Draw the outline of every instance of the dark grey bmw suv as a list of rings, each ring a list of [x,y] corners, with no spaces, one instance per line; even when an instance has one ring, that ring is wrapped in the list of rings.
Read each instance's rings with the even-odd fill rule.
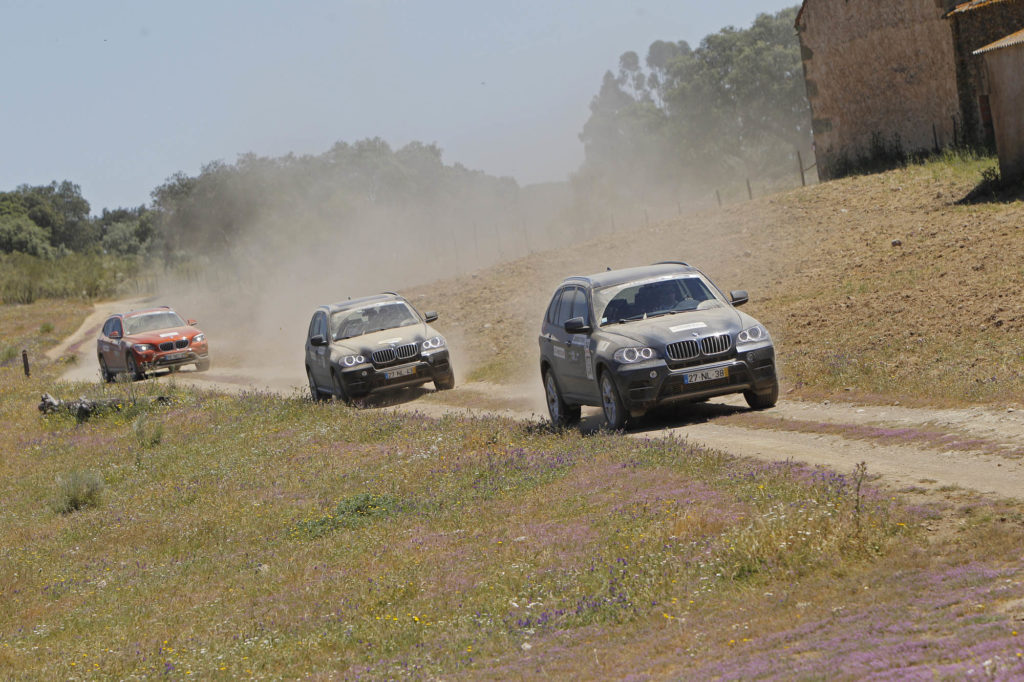
[[[305,367],[312,397],[316,401],[330,395],[345,401],[382,390],[417,386],[431,381],[439,391],[454,388],[455,381],[446,340],[429,325],[437,319],[437,313],[429,312],[422,316],[402,297],[392,292],[318,307],[312,316],[305,344]]]
[[[566,278],[554,293],[543,321],[540,337],[540,367],[551,421],[559,426],[579,421],[582,405],[602,406],[608,426],[618,430],[629,417],[638,417],[657,405],[672,401],[696,401],[723,394],[742,393],[752,409],[773,407],[778,397],[774,347],[767,329],[752,317],[735,309],[748,301],[747,291],[733,291],[728,298],[699,270],[681,262],[663,262],[657,264]]]

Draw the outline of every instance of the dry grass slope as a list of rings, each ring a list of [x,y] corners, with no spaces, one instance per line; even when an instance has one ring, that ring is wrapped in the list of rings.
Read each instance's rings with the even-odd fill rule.
[[[750,289],[752,302],[745,309],[768,324],[778,342],[784,390],[792,397],[821,398],[839,393],[848,398],[939,405],[985,402],[1019,403],[1024,390],[1024,351],[1019,340],[1024,324],[1024,201],[957,205],[977,184],[983,170],[994,161],[949,157],[878,175],[855,177],[659,223],[647,229],[592,237],[569,249],[541,253],[468,276],[423,287],[414,291],[442,312],[442,328],[457,330],[456,348],[472,368],[470,379],[538,382],[536,334],[551,291],[564,276],[669,259],[682,259],[701,267],[725,289]]]

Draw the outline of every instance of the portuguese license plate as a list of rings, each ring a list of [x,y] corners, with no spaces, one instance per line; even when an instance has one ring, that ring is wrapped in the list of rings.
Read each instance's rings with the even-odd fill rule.
[[[409,367],[401,368],[387,372],[385,375],[386,379],[390,380],[416,374],[416,368],[414,365]]]
[[[684,375],[684,383],[691,384],[717,380],[728,377],[728,367],[720,367],[711,369],[688,373]]]
[[[182,359],[186,357],[188,353],[174,353],[163,356],[163,359],[170,361]]]

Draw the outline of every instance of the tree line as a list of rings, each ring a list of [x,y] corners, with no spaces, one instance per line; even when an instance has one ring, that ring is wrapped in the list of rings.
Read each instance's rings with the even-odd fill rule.
[[[695,49],[686,42],[653,41],[643,61],[632,51],[621,54],[617,72],[606,71],[599,91],[590,104],[590,115],[580,135],[585,151],[585,162],[573,180],[578,186],[589,187],[595,196],[646,196],[661,193],[675,198],[752,178],[769,180],[797,174],[796,150],[810,159],[811,119],[805,88],[799,44],[794,27],[797,6],[772,14],[760,14],[749,29],[726,28],[705,37]]]
[[[415,141],[396,150],[380,138],[338,143],[322,154],[269,158],[245,153],[233,163],[210,162],[195,176],[178,172],[152,191],[150,205],[109,209],[94,217],[78,185],[67,180],[0,193],[0,253],[47,260],[75,254],[137,262],[153,258],[171,264],[231,251],[257,263],[297,249],[296,234],[308,245],[338,238],[353,246],[371,246],[383,237],[410,250],[436,249],[441,241],[459,250],[459,240],[474,239],[479,260],[482,234],[502,247],[502,237],[530,241],[525,222],[549,236],[557,232],[548,225],[586,222],[588,208],[620,200],[642,206],[663,198],[674,202],[737,178],[768,178],[795,173],[795,150],[809,150],[810,122],[794,22],[796,8],[760,15],[749,29],[726,28],[704,38],[695,49],[684,41],[651,43],[643,62],[635,51],[622,54],[616,73],[607,72],[590,106],[591,113],[580,134],[586,158],[567,189],[521,188],[515,181],[443,162],[439,147]]]

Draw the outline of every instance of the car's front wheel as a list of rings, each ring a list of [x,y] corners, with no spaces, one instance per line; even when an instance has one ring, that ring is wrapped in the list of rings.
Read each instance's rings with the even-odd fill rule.
[[[601,372],[600,385],[603,411],[608,427],[613,430],[619,430],[625,425],[627,414],[614,381],[608,371]]]
[[[200,360],[196,362],[196,370],[200,372],[204,372],[210,370],[211,362],[209,358],[205,358],[207,359]]]
[[[350,404],[351,401],[346,392],[340,378],[337,373],[332,371],[331,375],[334,392],[336,399],[346,404]]]
[[[109,369],[102,355],[98,357],[101,376],[102,380],[108,383],[113,382],[115,378],[115,376]]]
[[[311,397],[314,402],[319,402],[324,400],[324,395],[322,394],[317,386],[310,370],[307,367],[307,376]]]
[[[761,392],[747,391],[744,392],[744,397],[750,408],[754,410],[759,410],[771,408],[777,403],[779,391],[778,383],[774,383],[770,389]]]
[[[434,380],[435,389],[438,391],[450,390],[455,387],[455,380],[453,372]]]
[[[130,380],[141,380],[145,378],[144,373],[140,371],[134,357],[130,352],[126,356],[126,372]]]
[[[544,381],[546,400],[550,418],[554,426],[560,427],[578,423],[581,417],[581,407],[577,405],[573,406],[568,405],[563,399],[554,374],[550,369],[544,372]]]

